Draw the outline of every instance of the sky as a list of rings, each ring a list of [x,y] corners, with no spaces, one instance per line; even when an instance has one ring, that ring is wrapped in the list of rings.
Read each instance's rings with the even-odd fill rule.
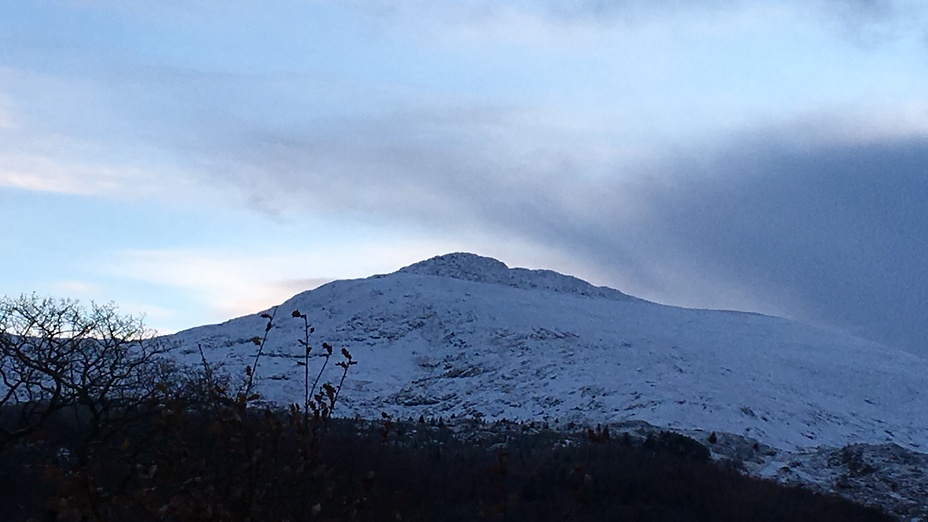
[[[464,250],[497,258],[512,266],[553,269],[657,302],[682,306],[757,311],[842,330],[928,356],[928,4],[915,0],[648,0],[374,0],[249,2],[244,0],[19,0],[0,3],[0,216],[4,255],[0,256],[0,296],[33,293],[118,304],[123,313],[144,314],[148,325],[165,333],[252,313],[328,281],[384,273],[439,254]]]

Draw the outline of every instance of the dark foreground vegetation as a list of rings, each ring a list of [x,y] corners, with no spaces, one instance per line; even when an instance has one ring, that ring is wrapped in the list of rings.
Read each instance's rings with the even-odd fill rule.
[[[834,498],[749,478],[710,461],[707,450],[694,440],[670,432],[639,440],[598,428],[566,434],[509,424],[488,425],[472,420],[429,422],[423,419],[363,421],[333,418],[341,385],[319,384],[307,370],[305,397],[287,409],[273,410],[260,406],[252,385],[264,343],[275,317],[269,313],[265,337],[255,337],[256,357],[240,383],[205,364],[195,370],[174,368],[157,356],[163,348],[108,308],[88,314],[68,303],[22,298],[0,306],[0,374],[3,384],[0,406],[0,521],[132,521],[479,520],[671,520],[675,521],[764,520],[889,520],[886,515]],[[308,319],[295,310],[290,319],[303,321],[306,336],[296,342],[309,367]],[[72,319],[89,317],[98,329],[88,336]],[[337,363],[346,376],[354,362],[346,349]],[[107,323],[122,325],[118,339],[107,338]],[[33,327],[63,317],[62,328]],[[321,352],[326,364],[334,349],[323,343]],[[70,311],[62,317],[52,313],[64,307]]]
[[[165,413],[161,410],[97,447],[85,462],[78,462],[74,452],[81,438],[64,419],[33,440],[6,452],[0,466],[0,520],[110,520],[432,520],[468,521],[480,518],[507,520],[672,520],[677,521],[890,520],[886,516],[839,499],[749,478],[709,461],[702,445],[679,435],[667,434],[644,441],[567,436],[551,432],[512,433],[507,443],[495,443],[492,436],[466,441],[449,427],[437,428],[417,423],[393,423],[388,429],[365,422],[333,419],[313,436],[288,423],[289,414],[246,413],[241,420],[195,411]],[[472,423],[461,423],[458,430],[483,429]]]

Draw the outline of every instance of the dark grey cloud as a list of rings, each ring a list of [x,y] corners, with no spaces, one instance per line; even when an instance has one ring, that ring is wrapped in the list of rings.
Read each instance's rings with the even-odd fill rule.
[[[596,217],[579,218],[573,213],[559,214],[557,205],[540,205],[512,222],[542,242],[559,245],[621,279],[632,277],[653,296],[717,306],[726,297],[712,294],[735,287],[764,311],[773,311],[802,320],[836,327],[882,342],[928,355],[928,278],[924,278],[928,261],[928,138],[805,146],[777,135],[762,135],[707,158],[679,158],[666,168],[664,176],[639,185],[617,184],[589,193],[589,205],[600,210]],[[610,198],[619,206],[632,199],[647,211],[632,221],[610,209]],[[682,281],[691,281],[692,288],[674,289]]]
[[[862,144],[835,144],[809,148],[778,144],[775,136],[766,136],[762,141],[720,154],[703,168],[713,171],[707,176],[695,176],[674,186],[652,189],[647,198],[663,210],[647,223],[667,249],[689,260],[697,277],[702,267],[726,281],[748,288],[755,286],[777,288],[804,304],[806,318],[846,328],[874,339],[928,354],[928,324],[923,320],[928,310],[928,281],[923,278],[928,256],[928,139],[893,140]]]
[[[872,339],[928,355],[928,278],[924,277],[928,255],[928,138],[876,138],[828,141],[810,136],[798,127],[760,131],[708,153],[681,153],[634,169],[616,166],[616,176],[594,179],[584,174],[583,152],[528,135],[528,149],[512,137],[531,130],[523,113],[492,108],[458,109],[385,115],[381,120],[331,120],[310,130],[244,135],[231,164],[249,165],[238,171],[217,169],[216,179],[226,183],[231,177],[244,193],[260,195],[263,206],[276,212],[310,208],[375,216],[384,222],[414,224],[447,236],[478,232],[502,241],[513,238],[545,246],[597,269],[598,274],[622,289],[666,302],[716,307],[752,308],[845,329]]]

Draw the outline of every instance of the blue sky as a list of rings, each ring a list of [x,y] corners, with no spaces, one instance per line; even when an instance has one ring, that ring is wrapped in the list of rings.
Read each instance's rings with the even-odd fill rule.
[[[689,306],[754,310],[840,328],[927,354],[928,283],[923,282],[928,251],[928,5],[900,0],[737,1],[422,1],[213,1],[27,0],[0,4],[0,207],[6,255],[0,258],[0,294],[31,292],[118,303],[125,312],[144,312],[150,326],[168,332],[256,311],[325,281],[387,272],[434,255],[461,250],[497,257],[510,265],[551,268],[660,302]]]

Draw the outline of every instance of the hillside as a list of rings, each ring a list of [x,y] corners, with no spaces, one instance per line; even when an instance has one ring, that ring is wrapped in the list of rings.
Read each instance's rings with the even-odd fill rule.
[[[315,330],[310,339],[317,355],[322,342],[349,349],[359,364],[351,368],[338,407],[338,415],[375,417],[382,411],[401,417],[475,416],[490,419],[535,420],[600,423],[638,420],[679,430],[717,431],[746,436],[782,450],[864,443],[894,443],[914,451],[928,449],[928,402],[925,389],[928,360],[851,336],[759,314],[677,308],[656,304],[554,272],[509,268],[499,261],[470,254],[448,254],[412,265],[391,274],[331,283],[297,295],[279,306],[257,374],[263,399],[279,403],[301,402],[303,394],[302,351],[296,340],[302,337],[302,321],[289,317],[294,308],[306,314]],[[179,357],[195,365],[201,359],[196,345],[202,346],[207,359],[236,374],[253,361],[256,347],[249,339],[263,333],[266,321],[256,314],[175,334]],[[325,378],[336,379],[336,367]]]

